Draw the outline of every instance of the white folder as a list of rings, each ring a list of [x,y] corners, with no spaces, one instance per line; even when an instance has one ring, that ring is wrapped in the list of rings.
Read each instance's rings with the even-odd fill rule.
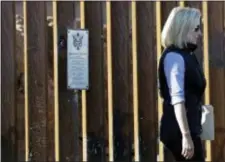
[[[201,122],[202,126],[202,130],[201,139],[204,140],[214,140],[215,138],[215,133],[214,116],[214,109],[212,105],[203,105],[202,108],[202,118]]]

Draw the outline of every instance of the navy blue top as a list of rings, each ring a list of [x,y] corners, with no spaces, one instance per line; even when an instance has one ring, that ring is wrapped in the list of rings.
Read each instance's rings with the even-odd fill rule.
[[[181,137],[181,133],[179,127],[175,114],[173,105],[180,102],[184,102],[186,110],[189,127],[192,135],[196,136],[200,135],[201,131],[201,112],[202,98],[206,85],[206,83],[203,71],[194,53],[193,52],[192,48],[187,48],[181,49],[174,46],[170,46],[164,50],[159,62],[158,76],[159,78],[159,86],[160,94],[163,100],[163,112],[160,124],[160,138],[164,143]]]

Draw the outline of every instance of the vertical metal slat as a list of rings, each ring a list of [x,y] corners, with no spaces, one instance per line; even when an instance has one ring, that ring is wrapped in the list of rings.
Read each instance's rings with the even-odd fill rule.
[[[1,21],[1,41],[2,39],[1,46],[1,82],[0,80],[1,88],[1,145],[1,151],[0,155],[1,157],[1,161],[18,161],[18,147],[17,143],[19,142],[18,138],[19,136],[17,133],[19,125],[17,121],[17,105],[18,101],[16,101],[16,91],[17,87],[16,76],[16,60],[18,53],[15,55],[16,40],[15,19],[15,2],[13,1],[10,2],[4,1],[1,4],[1,13],[4,18]]]
[[[185,2],[183,1],[179,1],[179,5],[182,7],[185,7]]]
[[[84,90],[82,90],[82,138],[83,136],[82,145],[83,150],[82,153],[83,161],[87,161],[88,157],[87,152],[87,115],[86,108],[87,110],[86,101],[87,103],[86,98],[86,91]],[[84,1],[80,1],[80,7],[81,23],[81,28],[85,28],[85,3]]]
[[[27,39],[27,2],[25,1],[23,1],[23,6],[24,24],[24,78],[24,89],[25,95],[24,93],[25,103],[25,121],[25,161],[29,161],[29,118],[28,113],[29,115],[28,100],[29,100],[28,95],[28,61],[27,44],[28,44]]]
[[[112,79],[112,43],[111,38],[112,40],[111,33],[111,2],[107,1],[106,4],[106,12],[107,36],[107,71],[108,91],[108,126],[109,144],[109,161],[113,161],[114,159],[114,153],[113,136],[113,96]]]
[[[205,76],[207,81],[207,85],[205,93],[205,104],[210,104],[210,87],[209,68],[209,54],[208,50],[209,50],[208,44],[209,46],[208,29],[208,3],[209,2],[206,1],[202,2],[203,18],[204,23],[203,26],[203,43],[204,61],[204,68]],[[211,143],[210,141],[206,141],[206,161],[210,161],[212,160],[211,153]]]
[[[55,161],[59,161],[60,159],[60,153],[59,136],[59,105],[58,101],[59,99],[58,95],[59,97],[58,91],[59,93],[58,86],[58,33],[57,16],[57,1],[53,1],[52,6],[53,4],[53,37],[54,55],[54,112],[55,112],[54,116],[55,128],[54,132],[55,140]]]
[[[139,152],[139,130],[138,115],[139,117],[138,108],[138,81],[137,64],[137,28],[136,11],[136,2],[134,1],[132,1],[132,52],[133,70],[133,111],[134,119],[133,117],[134,123],[134,161],[140,161]]]
[[[157,65],[158,65],[162,50],[161,47],[161,2],[157,1],[156,4],[156,31],[157,47]],[[162,108],[161,99],[159,95],[158,96],[158,123],[160,123],[160,121],[162,114]],[[159,143],[159,159],[156,160],[160,161],[164,161],[164,152],[163,145],[160,141]]]

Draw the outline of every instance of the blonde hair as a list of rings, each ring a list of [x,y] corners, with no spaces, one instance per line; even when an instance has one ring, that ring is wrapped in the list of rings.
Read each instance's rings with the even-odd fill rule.
[[[162,31],[161,38],[161,42],[163,47],[165,48],[171,45],[174,45],[182,49],[187,42],[187,36],[189,31],[194,29],[200,22],[201,14],[199,10],[194,8],[184,7],[176,7],[174,8],[173,8],[167,20],[166,21]]]

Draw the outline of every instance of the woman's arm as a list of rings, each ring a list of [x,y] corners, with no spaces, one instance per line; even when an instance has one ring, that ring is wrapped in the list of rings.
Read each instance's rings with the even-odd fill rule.
[[[183,136],[190,135],[189,125],[188,125],[186,113],[186,109],[184,103],[185,102],[180,102],[182,103],[178,103],[174,105],[174,109],[176,118],[182,134]]]

